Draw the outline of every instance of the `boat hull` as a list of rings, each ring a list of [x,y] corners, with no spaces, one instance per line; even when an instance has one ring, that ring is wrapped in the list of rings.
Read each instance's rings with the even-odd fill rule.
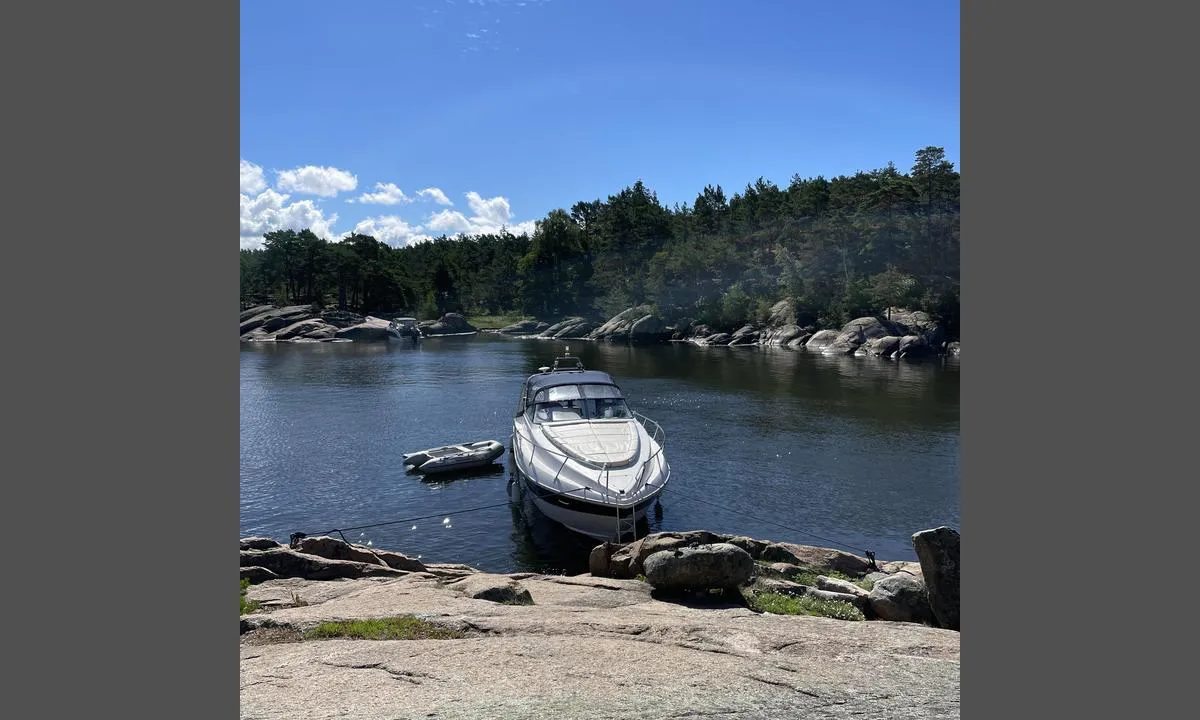
[[[620,506],[583,500],[560,493],[540,485],[521,470],[518,464],[514,463],[515,472],[524,490],[537,509],[550,520],[558,523],[573,531],[601,541],[632,541],[630,528],[646,519],[647,510],[658,500],[661,490],[644,497],[632,506]],[[627,528],[624,533],[619,530],[623,527]]]

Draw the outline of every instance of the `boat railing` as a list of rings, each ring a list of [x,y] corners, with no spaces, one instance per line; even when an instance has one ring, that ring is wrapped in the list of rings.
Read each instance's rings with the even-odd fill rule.
[[[670,468],[664,457],[666,435],[660,424],[644,415],[634,412],[634,419],[644,427],[658,447],[638,468],[631,494],[636,495],[645,485],[651,463],[657,463],[658,467],[665,470],[667,479],[670,475]],[[514,428],[514,435],[527,443],[529,447],[529,457],[526,461],[532,469],[535,451],[540,447],[542,452],[553,457],[563,459],[552,481],[555,487],[561,489],[560,477],[567,463],[572,457],[562,452],[542,446],[536,445],[532,439]],[[609,486],[610,469],[605,466],[598,469],[595,481],[597,487],[604,487],[603,497],[605,501],[612,504],[619,509],[636,506],[637,501],[632,501],[626,505],[620,501],[626,496],[612,492]]]

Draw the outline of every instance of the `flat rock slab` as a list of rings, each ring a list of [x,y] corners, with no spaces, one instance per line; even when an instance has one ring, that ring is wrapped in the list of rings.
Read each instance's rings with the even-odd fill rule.
[[[534,599],[535,605],[506,605],[462,596],[445,580],[425,572],[401,577],[335,581],[274,580],[249,588],[248,598],[284,600],[295,594],[310,604],[272,609],[243,617],[261,626],[265,619],[301,630],[326,620],[413,615],[467,631],[467,638],[448,640],[374,641],[344,639],[295,642],[253,641],[254,632],[242,636],[240,704],[242,718],[474,718],[479,717],[540,718],[784,717],[955,718],[959,716],[959,633],[919,625],[758,614],[741,607],[702,608],[654,599],[646,582],[586,576],[496,575],[492,579],[518,578]]]

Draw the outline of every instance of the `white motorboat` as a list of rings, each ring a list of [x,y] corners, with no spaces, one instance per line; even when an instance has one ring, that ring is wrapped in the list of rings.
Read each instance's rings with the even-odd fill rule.
[[[504,452],[504,445],[494,439],[469,443],[442,446],[402,455],[404,464],[421,473],[431,473],[466,470],[481,467],[491,463]]]
[[[390,321],[386,331],[389,337],[399,339],[405,339],[415,341],[420,339],[420,330],[416,318],[408,317],[399,317]]]
[[[525,380],[514,418],[510,453],[520,481],[542,514],[574,531],[601,540],[633,539],[638,522],[644,518],[648,508],[658,500],[670,477],[670,468],[663,451],[665,434],[657,423],[629,409],[618,385],[608,373],[585,369],[580,359],[570,356],[568,347],[565,355]]]

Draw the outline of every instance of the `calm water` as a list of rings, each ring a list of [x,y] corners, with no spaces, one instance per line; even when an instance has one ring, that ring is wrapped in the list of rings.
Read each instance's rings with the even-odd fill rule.
[[[634,408],[662,424],[673,474],[659,512],[650,517],[649,531],[698,529],[875,553],[880,560],[916,560],[909,538],[914,531],[944,524],[959,526],[959,367],[957,361],[918,363],[859,357],[827,357],[784,348],[702,348],[686,344],[638,347],[576,341],[568,345],[587,367],[612,373]],[[508,453],[501,457],[494,472],[433,482],[405,472],[400,454],[437,445],[491,438],[510,445],[511,420],[522,380],[561,352],[564,343],[478,336],[425,339],[421,345],[241,343],[241,533],[287,541],[292,532],[319,533],[341,527],[347,539],[409,554],[430,562],[463,562],[488,571],[586,571],[587,551],[597,543],[560,529],[508,494]],[[380,523],[394,523],[366,529],[344,529]],[[459,515],[455,511],[496,506]]]

